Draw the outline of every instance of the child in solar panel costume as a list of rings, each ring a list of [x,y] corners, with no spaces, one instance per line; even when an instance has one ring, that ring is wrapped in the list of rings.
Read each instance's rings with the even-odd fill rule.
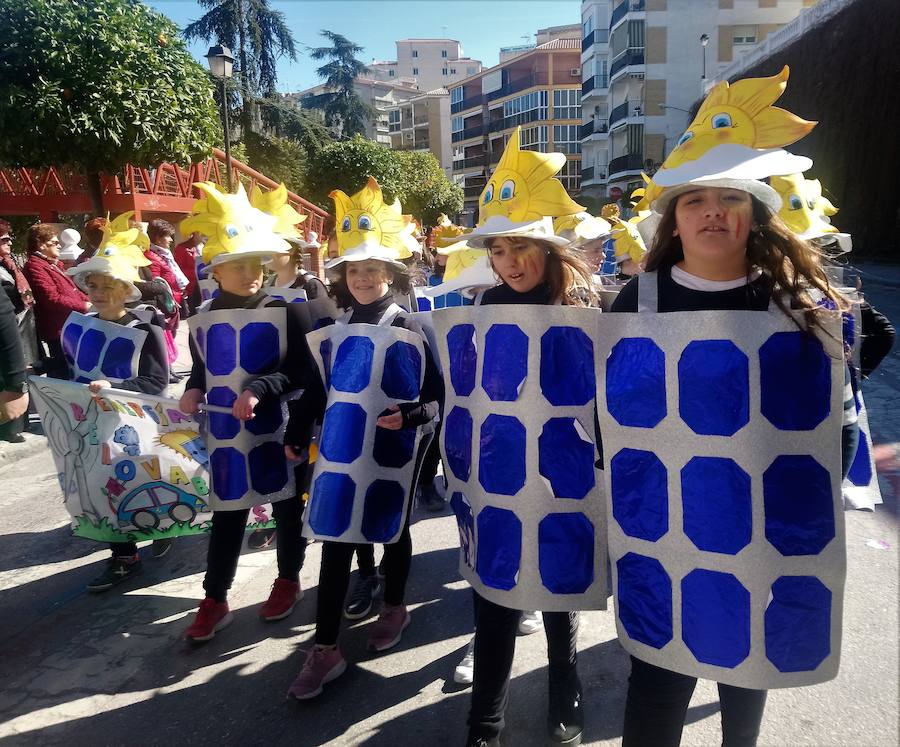
[[[478,293],[476,305],[506,304],[591,306],[597,302],[589,267],[569,248],[570,239],[554,234],[552,216],[576,215],[584,209],[569,198],[560,182],[553,177],[566,161],[560,154],[542,154],[519,150],[519,131],[515,132],[480,198],[479,225],[465,237],[470,249],[487,249],[491,268],[501,284]],[[474,675],[468,738],[469,745],[497,745],[504,723],[516,635],[523,613],[472,593],[475,604]],[[554,743],[579,745],[584,724],[581,689],[576,667],[578,612],[544,611],[543,620],[548,645],[549,679],[548,735]],[[454,504],[462,538],[474,532],[470,508]],[[445,444],[445,455],[450,454],[449,435]],[[463,540],[463,552],[468,554],[467,540]],[[444,431],[451,433],[449,418]]]
[[[302,304],[287,304],[262,292],[262,262],[289,248],[272,230],[274,219],[251,206],[241,186],[235,195],[220,193],[213,184],[197,184],[205,196],[194,206],[194,214],[182,222],[183,233],[198,231],[209,238],[204,248],[204,260],[221,288],[217,297],[203,304],[190,320],[193,367],[179,406],[184,412],[195,413],[204,398],[209,404],[233,408],[231,415],[210,412],[205,434],[210,461],[210,504],[213,514],[204,587],[207,594],[185,636],[195,642],[209,640],[232,620],[226,596],[235,575],[250,508],[272,502],[277,531],[278,574],[269,597],[258,612],[262,620],[271,621],[287,618],[302,595],[298,576],[304,560],[306,542],[301,536],[302,504],[297,494],[297,484],[302,481],[305,462],[295,470],[285,460],[281,440],[285,412],[280,398],[301,387],[310,367],[303,337],[309,326]]]
[[[385,544],[382,567],[385,578],[384,602],[368,641],[369,650],[384,651],[396,645],[411,619],[403,600],[412,554],[409,526],[409,509],[419,466],[430,437],[429,426],[443,397],[443,385],[422,331],[395,302],[392,286],[406,271],[399,258],[409,216],[402,216],[398,205],[385,205],[378,185],[372,180],[352,198],[339,191],[333,192],[341,254],[326,265],[332,279],[331,292],[347,311],[333,324],[307,336],[320,368],[321,381],[313,383],[293,405],[284,448],[292,453],[302,447],[317,420],[323,420],[318,453],[306,516],[307,531],[324,541],[319,582],[315,642],[288,694],[303,701],[320,695],[324,685],[342,674],[347,665],[338,646],[339,629],[356,542]]]
[[[777,193],[760,178],[808,167],[809,159],[795,157],[780,148],[804,136],[814,125],[772,105],[786,86],[787,68],[778,76],[716,85],[647,190],[647,197],[661,218],[645,264],[647,271],[627,284],[613,304],[612,312],[667,313],[735,310],[760,312],[758,326],[782,324],[788,308],[803,311],[797,324],[815,332],[821,323],[815,297],[825,297],[840,309],[847,304],[829,284],[813,249],[790,232],[776,215],[782,203]],[[623,745],[664,747],[678,745],[696,677],[644,661],[682,643],[660,635],[671,625],[672,605],[661,604],[649,590],[657,589],[646,570],[658,561],[633,550],[623,557],[610,540],[613,568],[618,567],[617,606],[621,639],[631,654],[632,667],[626,707]],[[721,667],[719,677],[737,679],[731,670],[750,656],[750,651],[722,644],[721,638],[737,639],[740,618],[704,627],[690,612],[698,602],[694,592],[706,582],[718,589],[738,587],[734,575],[697,569],[681,579],[681,614],[683,640],[697,661]],[[756,745],[767,691],[719,683],[724,745]],[[693,409],[680,392],[678,413],[695,433],[739,434],[741,424],[729,425],[734,413],[711,385],[701,387],[707,398]],[[722,507],[706,525],[715,536],[704,534],[687,510],[718,510],[703,503],[687,504],[687,487],[682,487],[684,530],[695,544],[686,553],[709,549],[709,558],[732,555],[731,534],[715,520],[725,520]],[[613,514],[627,536],[652,539],[649,514],[633,513],[630,518],[617,510],[616,463],[628,448],[611,456]],[[855,449],[856,427],[850,387],[846,385],[841,449],[844,474]],[[816,667],[800,665],[792,653],[809,642],[782,645],[773,655],[766,638],[765,655],[772,670],[792,672]],[[680,387],[686,386],[683,376],[711,377],[717,364],[690,364],[686,347],[678,367]],[[767,628],[779,608],[782,576],[772,587],[765,612]],[[704,481],[721,479],[713,468],[731,460],[706,457]],[[766,122],[766,127],[736,126],[748,118]],[[742,586],[735,598],[750,607],[750,595]],[[766,539],[776,542],[769,534],[770,511],[778,506],[767,502]],[[716,504],[729,500],[725,489],[715,495]],[[612,383],[607,370],[607,394],[624,383]],[[683,482],[692,468],[700,454],[682,470]],[[782,555],[806,554],[806,550],[781,550]],[[712,340],[703,344],[722,346],[728,341]],[[831,398],[830,384],[819,401]],[[651,427],[650,423],[629,422],[625,425]],[[612,452],[608,440],[604,435],[604,452]],[[801,495],[791,495],[787,502],[800,501]]]
[[[67,271],[78,287],[87,293],[94,310],[86,314],[72,312],[62,329],[61,341],[72,379],[87,384],[94,394],[111,387],[154,395],[162,395],[168,383],[169,370],[160,314],[150,306],[137,306],[127,310],[126,305],[140,300],[141,294],[134,284],[138,279],[137,263],[148,263],[134,244],[138,232],[136,228],[115,236],[107,227],[104,242],[93,257]],[[90,592],[102,592],[141,572],[142,566],[135,541],[111,543],[112,556],[103,572],[87,584]],[[154,542],[154,554],[158,556],[168,549],[171,539]]]

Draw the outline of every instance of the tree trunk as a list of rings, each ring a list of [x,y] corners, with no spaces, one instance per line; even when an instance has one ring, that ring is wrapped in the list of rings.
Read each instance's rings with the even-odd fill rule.
[[[94,216],[104,216],[104,211],[102,199],[102,190],[100,176],[99,172],[93,171],[89,171],[86,175],[87,187],[92,206]]]

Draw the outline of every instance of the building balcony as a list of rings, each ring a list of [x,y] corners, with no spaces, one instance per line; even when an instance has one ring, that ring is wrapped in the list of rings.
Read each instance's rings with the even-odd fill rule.
[[[582,52],[586,51],[594,44],[608,44],[609,38],[609,33],[607,29],[595,29],[582,39]]]
[[[611,31],[629,12],[636,11],[641,11],[645,10],[645,4],[644,0],[625,0],[614,8],[610,18],[609,30]]]
[[[632,66],[645,65],[644,48],[639,49],[630,49],[620,55],[612,64],[609,71],[610,80],[619,72],[624,70],[628,67]]]
[[[613,159],[609,162],[608,171],[609,181],[611,181],[632,172],[640,173],[644,166],[643,158],[643,154],[628,154]]]
[[[396,133],[400,132],[401,126],[399,122],[389,123],[389,131],[392,133]]]
[[[581,172],[581,177],[582,183],[588,181],[593,180],[594,176],[594,167],[582,167]]]
[[[589,95],[593,92],[597,91],[598,92],[608,89],[609,81],[607,75],[596,75],[586,80],[582,84],[582,97]]]
[[[488,125],[488,132],[492,133],[514,128],[518,126],[541,120],[547,121],[546,115],[542,117],[540,109],[535,109],[530,111],[495,120]]]
[[[464,100],[451,104],[451,113],[455,114],[465,110],[477,107],[482,106],[485,100],[483,95],[480,94]]]
[[[451,139],[453,143],[467,139],[480,136],[484,133],[484,126],[480,124],[473,127],[467,128],[461,131],[453,133]]]
[[[464,195],[465,199],[475,199],[477,200],[480,196],[484,188],[484,185],[478,185],[474,186],[464,186]]]
[[[428,116],[427,115],[417,116],[414,119],[414,126],[427,125],[428,123]]]
[[[626,101],[611,110],[609,121],[610,128],[615,128],[617,125],[625,123],[630,117],[643,117],[643,111],[641,101]]]
[[[594,121],[580,125],[580,136],[582,140],[588,139],[593,135],[608,135],[609,129],[607,120],[603,119],[595,119]]]
[[[486,154],[483,154],[462,159],[458,159],[453,162],[453,171],[462,171],[467,169],[483,167],[488,164],[488,158]]]
[[[545,73],[533,73],[508,82],[496,90],[486,94],[486,100],[492,101],[535,86],[548,84],[548,75]]]

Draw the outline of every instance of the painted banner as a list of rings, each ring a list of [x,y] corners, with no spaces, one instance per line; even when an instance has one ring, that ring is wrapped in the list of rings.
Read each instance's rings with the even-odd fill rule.
[[[746,688],[763,689],[814,684],[835,678],[839,667],[845,565],[845,537],[841,493],[841,424],[844,363],[839,316],[835,314],[816,337],[800,331],[795,321],[778,311],[695,311],[683,313],[601,314],[594,335],[598,376],[597,401],[604,456],[610,551],[619,640],[629,653],[652,664],[681,673]]]
[[[591,336],[598,310],[556,306],[490,306],[440,310],[431,315],[446,385],[442,448],[452,507],[456,515],[461,539],[460,572],[483,598],[512,609],[558,611],[606,608],[608,584],[605,510],[595,444],[595,363]]]

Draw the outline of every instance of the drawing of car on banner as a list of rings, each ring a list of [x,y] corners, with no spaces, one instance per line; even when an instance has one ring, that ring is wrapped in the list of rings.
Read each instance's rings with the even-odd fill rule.
[[[207,504],[199,497],[163,481],[154,481],[142,485],[129,492],[122,500],[117,509],[117,518],[120,527],[134,526],[140,529],[156,529],[167,516],[174,523],[190,523],[198,513],[209,511]]]

